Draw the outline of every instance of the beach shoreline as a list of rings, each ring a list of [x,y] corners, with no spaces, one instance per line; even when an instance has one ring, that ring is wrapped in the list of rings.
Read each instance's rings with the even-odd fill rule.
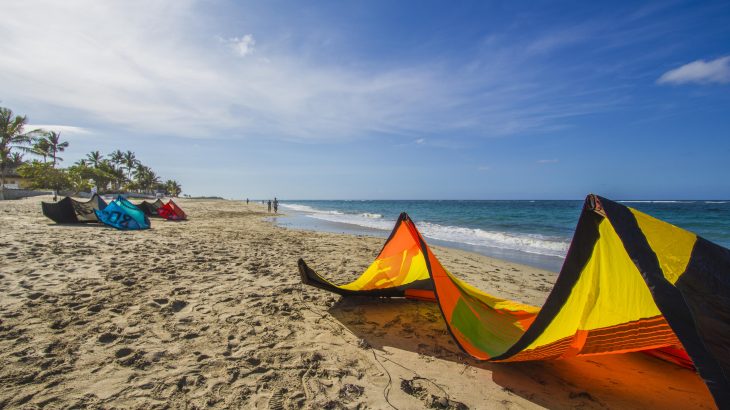
[[[427,241],[433,246],[469,252],[482,255],[488,258],[512,263],[551,272],[555,274],[559,271],[564,261],[564,257],[523,252],[511,249],[492,247],[487,247],[461,242],[435,239],[426,235]],[[390,233],[395,221],[388,221],[388,229],[372,228],[345,222],[337,222],[314,218],[304,213],[285,209],[285,213],[280,214],[286,218],[276,218],[272,220],[279,226],[294,229],[317,232],[325,232],[345,234],[356,236],[367,236],[379,238],[384,241]]]
[[[56,225],[42,216],[39,203],[48,196],[0,202],[0,376],[0,407],[49,406],[178,408],[185,406],[224,408],[424,408],[431,406],[482,408],[600,407],[623,408],[714,408],[713,401],[701,379],[691,371],[639,353],[599,356],[558,361],[514,363],[481,363],[466,357],[452,341],[436,304],[399,299],[346,298],[301,285],[296,263],[300,257],[324,276],[340,284],[354,279],[372,262],[383,243],[383,238],[291,229],[270,222],[270,218],[287,218],[267,213],[263,205],[240,201],[175,199],[191,220],[172,223],[153,218],[151,231],[122,232],[97,225]],[[538,306],[543,303],[555,280],[554,273],[461,250],[436,246],[432,249],[451,272],[490,294]],[[641,374],[657,375],[647,381]]]

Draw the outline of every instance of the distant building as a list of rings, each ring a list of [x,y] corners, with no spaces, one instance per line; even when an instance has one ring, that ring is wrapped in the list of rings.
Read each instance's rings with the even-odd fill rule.
[[[26,178],[19,176],[15,168],[10,168],[5,170],[4,188],[9,189],[28,189],[31,181]]]

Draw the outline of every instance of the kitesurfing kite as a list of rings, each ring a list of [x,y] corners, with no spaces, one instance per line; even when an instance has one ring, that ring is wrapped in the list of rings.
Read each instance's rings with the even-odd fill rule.
[[[95,210],[103,210],[107,205],[105,201],[95,193],[89,200],[84,202],[76,200],[70,197],[66,197],[57,202],[42,202],[42,211],[45,216],[57,223],[75,223],[98,222]]]
[[[187,219],[185,212],[170,199],[167,204],[165,204],[157,210],[159,216],[165,219],[170,220],[178,221]]]
[[[407,214],[401,214],[392,233],[372,265],[356,281],[343,285],[333,284],[310,268],[300,258],[299,269],[303,283],[343,295],[406,297],[437,301],[451,335],[463,350],[476,359],[501,362],[558,359],[601,354],[645,351],[682,365],[695,368],[706,384],[720,408],[730,408],[730,251],[682,229],[649,216],[636,210],[594,195],[588,195],[563,266],[552,291],[541,308],[492,296],[461,280],[446,269],[435,256]]]
[[[109,226],[122,230],[134,230],[149,229],[151,224],[145,213],[122,196],[118,196],[115,200],[111,202],[102,210],[94,210],[99,221]]]

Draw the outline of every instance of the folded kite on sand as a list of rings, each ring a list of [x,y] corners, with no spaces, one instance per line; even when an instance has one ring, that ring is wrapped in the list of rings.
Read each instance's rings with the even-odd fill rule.
[[[300,259],[299,268],[303,283],[344,295],[407,297],[437,301],[448,329],[459,346],[475,359],[494,361],[516,361],[558,359],[589,355],[645,351],[679,364],[696,368],[720,408],[730,408],[730,251],[682,229],[651,217],[636,210],[594,195],[588,195],[569,250],[553,289],[542,308],[492,296],[462,281],[445,269],[432,252],[408,215],[401,214],[392,233],[374,262],[358,279],[346,285],[335,285],[319,275]]]
[[[154,217],[158,216],[158,210],[165,205],[159,198],[156,201],[152,202],[143,201],[139,204],[135,204],[138,208],[144,212],[148,216],[154,216]]]
[[[70,197],[66,197],[57,202],[42,202],[42,211],[45,216],[57,223],[77,223],[98,222],[95,212],[95,210],[103,210],[107,205],[105,201],[95,193],[89,200],[84,202],[78,201]]]
[[[167,204],[165,204],[157,210],[159,216],[165,219],[170,220],[178,221],[187,219],[185,212],[180,208],[170,199]]]
[[[138,230],[150,228],[150,222],[145,213],[122,196],[118,196],[115,200],[111,202],[102,210],[94,210],[99,221],[109,226],[122,230]]]

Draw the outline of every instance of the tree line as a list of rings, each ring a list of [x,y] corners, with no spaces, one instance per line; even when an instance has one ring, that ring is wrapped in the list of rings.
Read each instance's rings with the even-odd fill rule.
[[[61,140],[60,133],[38,129],[26,131],[27,117],[13,114],[12,110],[0,106],[0,199],[4,199],[4,188],[6,172],[14,168],[20,176],[29,179],[31,189],[52,189],[56,191],[70,191],[76,193],[90,190],[96,186],[98,193],[115,192],[126,192],[147,193],[162,192],[170,196],[178,196],[182,190],[181,184],[174,180],[164,181],[150,168],[137,159],[134,152],[117,150],[105,156],[99,151],[92,151],[83,158],[67,168],[61,168],[57,166],[63,159],[59,155],[69,147],[69,142]],[[27,154],[35,156],[31,161],[24,158]]]

